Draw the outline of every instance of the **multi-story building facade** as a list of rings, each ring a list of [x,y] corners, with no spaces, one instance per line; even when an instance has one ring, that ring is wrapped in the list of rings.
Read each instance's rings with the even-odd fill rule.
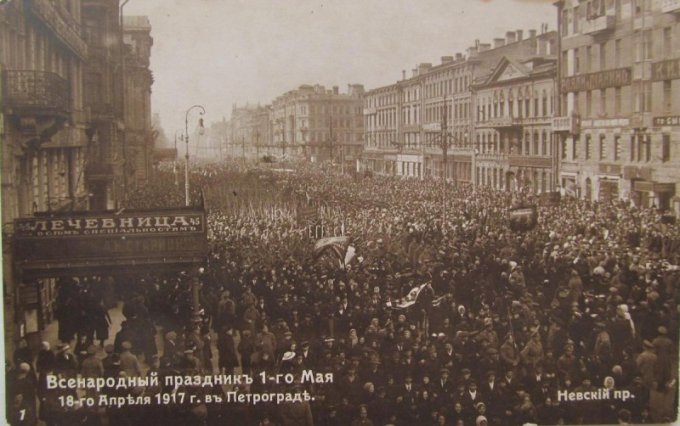
[[[2,79],[0,102],[0,139],[2,146],[2,166],[3,276],[5,300],[5,326],[7,353],[11,353],[11,346],[19,336],[35,335],[39,325],[50,318],[50,306],[39,310],[41,300],[47,306],[54,296],[55,282],[52,278],[27,283],[16,272],[11,241],[13,219],[45,212],[85,208],[87,201],[87,192],[83,178],[87,141],[87,116],[83,101],[82,77],[84,62],[88,56],[88,47],[81,37],[81,0],[69,0],[54,2],[45,0],[12,1],[0,6],[0,68]]]
[[[536,193],[555,190],[555,176],[557,164],[552,143],[552,125],[556,64],[555,57],[540,56],[520,63],[505,56],[500,60],[491,74],[473,85],[476,103],[475,131],[476,163],[476,184],[501,189],[514,190],[521,187]]]
[[[349,84],[347,93],[340,93],[337,85],[329,90],[320,85],[303,85],[278,97],[272,102],[271,121],[273,139],[271,145],[281,148],[281,154],[306,159],[313,162],[329,161],[353,168],[362,154],[364,133],[362,104],[364,93],[363,84]]]
[[[560,180],[563,187],[572,188],[579,197],[591,200],[622,199],[631,200],[638,205],[672,209],[680,213],[680,201],[676,196],[680,177],[680,59],[680,3],[676,0],[620,0],[612,1],[590,0],[563,0],[556,3],[559,16],[559,86],[561,98],[553,129],[560,135]]]
[[[241,107],[233,106],[231,116],[230,135],[227,144],[227,152],[229,157],[260,161],[258,160],[266,154],[271,154],[275,149],[269,142],[272,136],[270,117],[271,109],[269,105],[263,106],[259,106],[246,105]]]
[[[401,89],[397,83],[369,91],[365,94],[363,111],[365,132],[364,143],[363,164],[366,169],[382,174],[397,174],[397,159],[399,143],[397,119],[401,103]],[[417,115],[415,118],[411,117],[408,121],[418,122]]]
[[[426,176],[430,176],[465,182],[472,182],[472,149],[470,141],[471,131],[471,84],[474,73],[476,62],[466,58],[459,52],[455,57],[447,56],[441,57],[441,64],[431,68],[427,66],[428,72],[422,78],[424,111],[422,115],[424,144],[423,149],[423,162]],[[443,156],[446,149],[446,158]]]
[[[133,169],[124,165],[127,152],[126,148],[123,89],[124,85],[122,36],[118,0],[82,0],[83,32],[88,46],[89,55],[83,71],[85,103],[90,113],[90,122],[89,131],[90,141],[86,161],[85,181],[90,195],[90,208],[97,210],[112,209],[118,206],[123,199],[127,188],[127,174],[123,171]]]
[[[506,56],[514,61],[524,61],[534,57],[555,54],[555,32],[549,32],[545,25],[540,35],[535,30],[529,31],[529,37],[525,39],[522,31],[507,32],[506,38],[494,40],[494,45],[478,42],[468,48],[465,56],[459,53],[454,56],[443,56],[440,64],[433,66],[429,63],[420,64],[412,70],[411,77],[407,78],[404,70],[401,80],[394,84],[374,89],[368,92],[365,99],[365,124],[366,128],[364,165],[366,169],[379,173],[423,178],[436,177],[476,184],[476,157],[481,147],[475,143],[476,95],[473,84],[490,83],[489,77],[499,66],[499,61]]]
[[[144,183],[149,179],[152,172],[152,159],[156,136],[153,131],[152,124],[151,99],[151,87],[153,83],[153,77],[150,67],[150,59],[153,42],[151,35],[151,26],[147,16],[124,16],[123,21],[123,27],[125,54],[125,81],[124,88],[125,92],[124,101],[125,125],[128,165],[129,185],[136,186]]]

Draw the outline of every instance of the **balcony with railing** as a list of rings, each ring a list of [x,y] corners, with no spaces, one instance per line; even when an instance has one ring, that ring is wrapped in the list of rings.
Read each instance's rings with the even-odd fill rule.
[[[596,34],[605,31],[614,29],[615,25],[615,16],[609,15],[602,15],[584,21],[582,33],[585,34]]]
[[[680,13],[680,0],[661,0],[661,11],[664,13]]]
[[[81,35],[81,25],[69,14],[64,12],[60,12],[59,8],[55,7],[54,2],[49,0],[29,0],[31,13],[52,30],[58,39],[72,50],[77,55],[82,58],[87,57],[87,46]]]
[[[503,116],[490,118],[490,119],[484,122],[480,122],[477,127],[500,128],[505,128],[518,127],[522,125],[522,120],[523,119],[511,116],[505,115]]]
[[[113,179],[115,174],[114,167],[113,163],[107,162],[97,161],[93,161],[86,165],[85,170],[85,177],[89,180],[101,180],[108,181]]]
[[[512,167],[527,167],[544,168],[548,168],[552,167],[552,157],[548,156],[536,156],[522,155],[512,154],[508,156],[509,165]]]
[[[21,115],[50,115],[67,117],[69,113],[69,85],[67,80],[52,72],[29,70],[4,70],[3,75],[3,104]]]

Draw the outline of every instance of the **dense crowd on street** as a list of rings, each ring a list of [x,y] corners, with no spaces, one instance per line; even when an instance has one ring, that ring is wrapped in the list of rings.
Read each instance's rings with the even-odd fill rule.
[[[36,356],[24,346],[16,351],[8,370],[7,407],[50,425],[82,424],[99,425],[105,416],[111,425],[163,424],[202,425],[232,424],[247,425],[453,425],[640,423],[669,422],[677,419],[680,227],[654,209],[636,207],[627,202],[597,203],[563,197],[557,206],[540,205],[538,197],[521,190],[511,192],[453,182],[330,173],[311,165],[297,165],[294,173],[253,167],[205,165],[192,170],[192,203],[203,203],[208,213],[210,254],[202,269],[174,274],[149,274],[113,284],[111,278],[74,279],[61,284],[58,304],[59,344],[53,347],[46,341]],[[246,374],[256,378],[261,374],[293,373],[294,383],[215,386],[209,389],[187,386],[184,391],[198,395],[227,393],[310,392],[313,402],[193,404],[63,409],[56,402],[61,392],[46,389],[46,376],[119,377],[159,374],[161,386],[110,391],[138,396],[178,392],[164,385],[164,376]],[[183,204],[183,190],[169,171],[160,169],[154,183],[129,194],[129,208],[157,208]],[[349,263],[319,262],[312,254],[321,224],[324,236],[347,235],[357,254]],[[509,227],[508,210],[516,206],[539,205],[534,229],[515,231]],[[123,328],[109,337],[108,308],[123,300]],[[417,286],[429,284],[413,305],[400,309],[397,302]],[[304,370],[331,375],[330,382],[301,383]],[[607,388],[610,396],[599,400],[575,400],[564,395],[589,395]],[[199,312],[191,303],[191,283],[196,277],[200,283]],[[304,207],[314,206],[316,217],[304,222],[296,212]]]

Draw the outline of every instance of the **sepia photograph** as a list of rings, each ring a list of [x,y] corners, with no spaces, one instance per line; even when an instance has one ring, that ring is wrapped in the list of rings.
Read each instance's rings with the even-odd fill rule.
[[[460,426],[677,424],[678,420],[680,281],[680,0],[0,0],[0,108],[3,332],[0,347],[6,363],[0,373],[0,423],[15,426]]]

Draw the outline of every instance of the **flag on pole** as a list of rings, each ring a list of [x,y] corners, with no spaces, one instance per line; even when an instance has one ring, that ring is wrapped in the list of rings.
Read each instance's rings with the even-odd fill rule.
[[[430,285],[430,282],[419,285],[410,290],[408,294],[404,297],[395,301],[388,301],[386,304],[388,307],[396,309],[404,309],[409,307],[415,304],[423,289]]]

